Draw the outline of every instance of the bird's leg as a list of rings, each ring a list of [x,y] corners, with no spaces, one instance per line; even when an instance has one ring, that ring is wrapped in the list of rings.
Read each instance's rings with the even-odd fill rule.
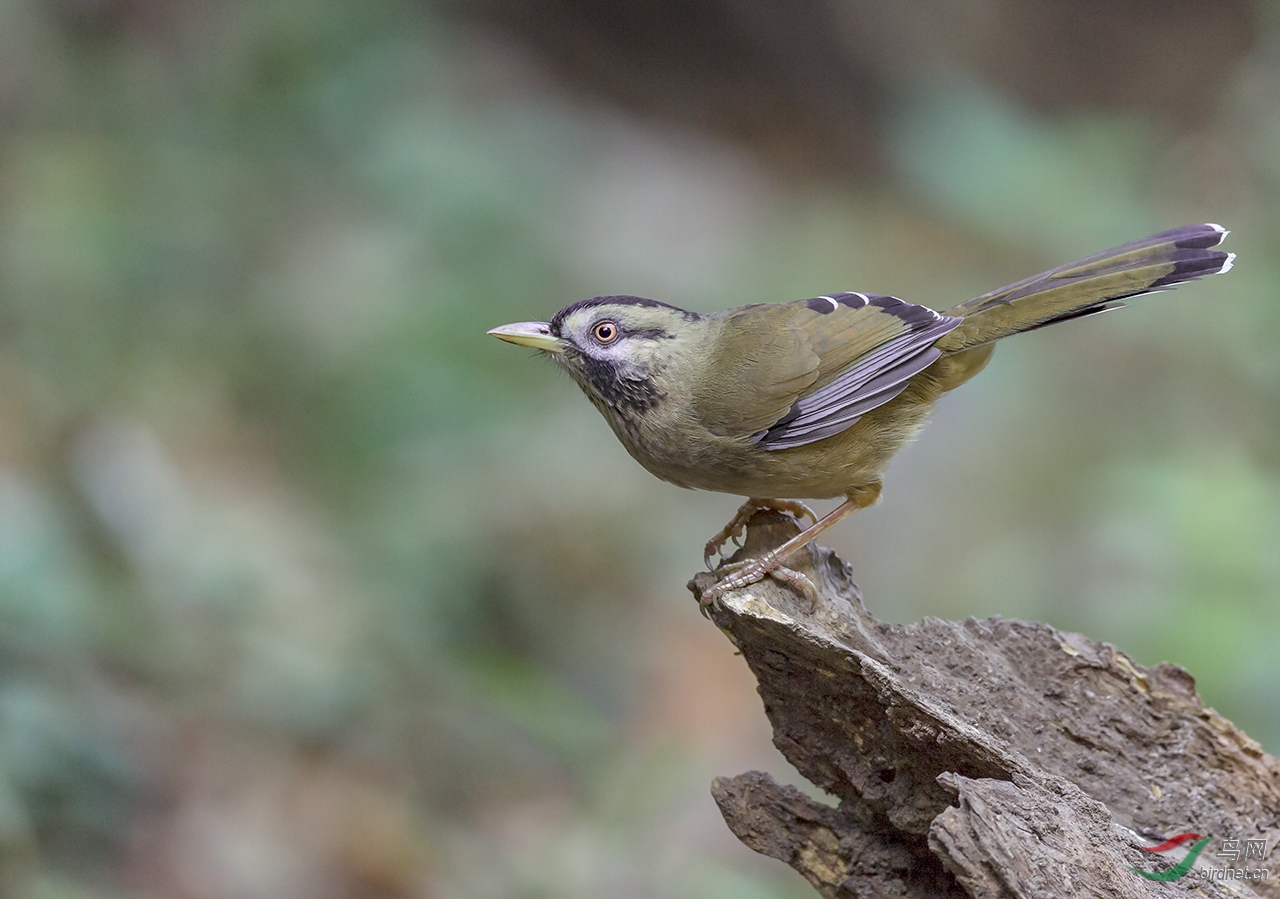
[[[789,554],[806,545],[826,530],[859,510],[874,503],[879,498],[881,485],[875,482],[850,494],[845,501],[812,525],[773,550],[758,558],[721,567],[722,579],[702,594],[700,602],[705,615],[706,606],[714,606],[722,595],[758,582],[769,576],[802,590],[810,600],[812,611],[817,605],[817,590],[809,578],[799,572],[786,568],[782,564]]]
[[[809,602],[809,608],[811,612],[816,609],[820,595],[811,579],[799,571],[777,564],[765,571],[757,572],[752,568],[762,561],[762,558],[724,564],[717,572],[722,579],[702,594],[700,602],[700,610],[704,617],[710,618],[709,609],[717,605],[722,594],[756,583],[769,577],[803,594]],[[735,583],[738,578],[745,580],[740,586]],[[729,582],[735,582],[732,587]]]
[[[702,594],[701,603],[705,612],[706,606],[714,606],[724,594],[759,582],[769,575],[790,586],[799,588],[809,598],[811,611],[817,604],[817,591],[811,580],[803,574],[783,566],[782,562],[791,552],[805,545],[827,529],[850,515],[861,507],[851,500],[846,500],[827,515],[780,546],[760,557],[722,566],[719,570],[722,579]]]
[[[739,508],[734,516],[725,527],[706,543],[704,550],[704,562],[709,569],[713,569],[711,561],[731,539],[740,546],[739,538],[745,531],[746,526],[756,512],[764,510],[775,510],[787,513],[798,519],[802,519],[807,516],[809,520],[816,523],[819,519],[815,512],[802,502],[791,500],[750,498]]]

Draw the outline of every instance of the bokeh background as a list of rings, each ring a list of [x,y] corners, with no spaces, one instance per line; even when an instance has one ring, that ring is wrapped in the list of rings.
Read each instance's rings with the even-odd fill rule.
[[[0,894],[28,899],[397,899],[401,897],[804,897],[810,889],[785,866],[753,856],[727,833],[707,793],[711,776],[757,766],[794,781],[770,739],[749,674],[684,590],[703,543],[739,501],[662,485],[633,464],[574,385],[532,354],[485,337],[485,329],[604,292],[647,295],[700,310],[853,288],[944,306],[1050,266],[1173,225],[1210,219],[1234,228],[1235,271],[1106,315],[1004,343],[986,373],[942,403],[930,428],[890,469],[883,502],[830,534],[882,619],[1000,615],[1040,620],[1113,642],[1147,665],[1170,659],[1195,673],[1202,697],[1275,752],[1280,744],[1280,10],[1278,2],[920,0],[472,0],[0,0]]]

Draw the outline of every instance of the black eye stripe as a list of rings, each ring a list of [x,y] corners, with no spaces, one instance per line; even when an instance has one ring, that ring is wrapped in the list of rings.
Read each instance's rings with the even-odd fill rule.
[[[669,339],[674,336],[662,329],[651,329],[631,330],[618,326],[619,334],[620,337],[636,337],[650,339]]]
[[[600,342],[612,344],[623,338],[664,339],[671,339],[674,335],[660,328],[648,329],[630,329],[612,320],[603,320],[592,325],[589,332],[596,337],[596,329],[602,324],[611,324],[616,331],[616,336],[606,341]],[[601,339],[597,335],[596,340]]]

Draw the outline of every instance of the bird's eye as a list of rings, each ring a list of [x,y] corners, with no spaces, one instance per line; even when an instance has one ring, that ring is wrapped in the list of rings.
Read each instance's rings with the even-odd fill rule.
[[[612,342],[618,337],[618,328],[613,322],[607,321],[601,321],[595,325],[592,331],[593,335],[598,342],[605,344]]]

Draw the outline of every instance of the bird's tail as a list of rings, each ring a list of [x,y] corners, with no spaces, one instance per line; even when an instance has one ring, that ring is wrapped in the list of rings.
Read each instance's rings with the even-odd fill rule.
[[[1173,229],[1058,267],[959,304],[946,313],[964,320],[935,345],[945,353],[954,353],[980,346],[1013,334],[1122,307],[1127,298],[1160,291],[1192,279],[1229,270],[1236,254],[1211,249],[1223,241],[1228,231],[1216,224],[1196,224]]]

